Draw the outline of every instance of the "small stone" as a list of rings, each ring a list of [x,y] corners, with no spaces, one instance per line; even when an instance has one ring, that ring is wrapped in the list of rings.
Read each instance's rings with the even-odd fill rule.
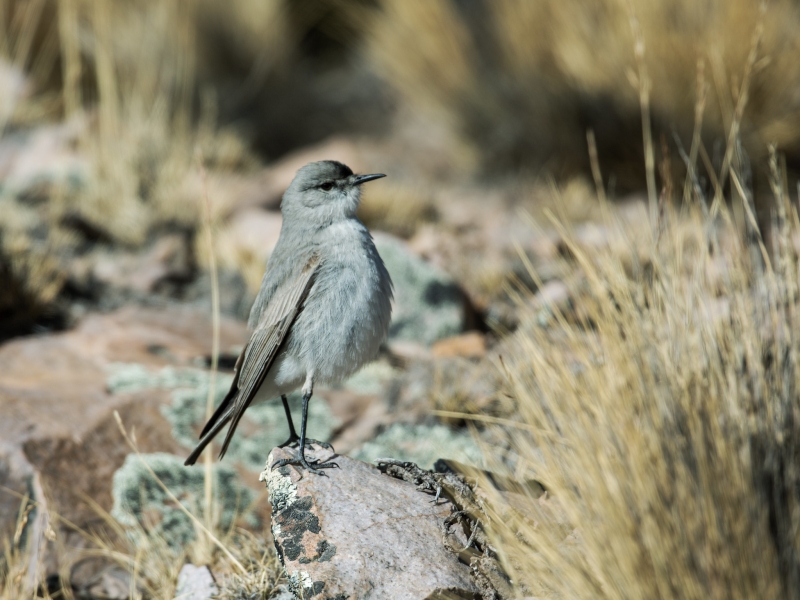
[[[263,476],[273,502],[272,533],[292,590],[297,597],[320,599],[391,598],[401,600],[420,600],[435,596],[438,591],[447,590],[456,597],[472,598],[476,590],[471,581],[469,568],[442,544],[442,522],[451,513],[451,504],[444,499],[433,505],[430,496],[419,492],[413,484],[383,475],[371,465],[314,447],[306,450],[307,459],[337,462],[340,468],[326,470],[326,476],[315,475],[293,466],[270,469],[274,461],[295,457],[294,451],[275,447],[270,456]],[[466,541],[459,538],[456,543],[464,545]]]
[[[178,582],[175,595],[174,600],[210,600],[218,593],[218,589],[216,585],[212,574],[207,566],[200,567],[187,563],[182,568],[178,577]]]
[[[131,578],[128,572],[118,567],[113,567],[103,571],[93,584],[86,591],[94,598],[102,598],[106,600],[126,600],[130,597],[131,583]]]
[[[161,283],[170,279],[189,279],[192,269],[191,260],[185,240],[179,234],[161,236],[145,253],[98,251],[93,258],[93,264],[90,269],[91,277],[87,284],[84,274],[77,272],[72,275],[76,280],[87,285],[94,285],[98,282],[116,288],[145,294],[155,292]],[[82,270],[85,266],[79,263],[76,270]]]
[[[436,342],[432,347],[432,353],[434,357],[449,357],[456,356],[466,358],[481,358],[486,355],[487,348],[485,337],[478,332],[472,331],[464,334],[443,339]]]

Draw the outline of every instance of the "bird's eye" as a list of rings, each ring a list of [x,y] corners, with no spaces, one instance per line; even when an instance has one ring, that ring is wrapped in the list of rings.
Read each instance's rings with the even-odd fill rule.
[[[322,184],[321,183],[320,188],[325,191],[330,191],[333,187],[333,183],[331,182],[326,182]]]

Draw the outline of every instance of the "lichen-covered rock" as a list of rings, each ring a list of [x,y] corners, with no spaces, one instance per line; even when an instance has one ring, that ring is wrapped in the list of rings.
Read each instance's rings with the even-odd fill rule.
[[[393,280],[395,297],[389,335],[390,340],[419,342],[429,345],[438,340],[461,333],[464,325],[464,297],[454,280],[445,273],[412,253],[403,241],[386,234],[375,234],[375,244]]]
[[[135,429],[141,452],[181,452],[159,407],[170,400],[168,391],[156,388],[139,391],[124,390],[124,382],[109,386],[110,363],[140,364],[139,372],[149,369],[155,372],[168,365],[178,372],[206,356],[210,348],[210,313],[186,306],[165,305],[154,308],[131,306],[112,312],[88,315],[69,331],[17,338],[1,344],[0,353],[0,484],[18,494],[0,493],[0,533],[13,535],[19,515],[20,498],[26,494],[47,509],[31,515],[27,523],[40,523],[38,515],[50,512],[84,530],[98,519],[98,508],[108,512],[113,504],[111,488],[113,473],[121,467],[130,451],[120,433],[114,415],[115,410],[128,430]],[[246,341],[246,326],[223,316],[221,323],[221,347],[226,349]],[[58,519],[50,522],[60,544],[70,544],[70,536],[76,535]],[[40,546],[50,552],[56,545],[48,541]]]
[[[425,469],[430,469],[438,458],[450,459],[478,467],[485,467],[485,462],[473,437],[467,432],[460,432],[443,425],[413,425],[401,423],[395,423],[350,454],[354,458],[369,462],[382,457],[390,456],[398,459],[415,463]]]
[[[138,364],[115,363],[109,367],[108,389],[116,393],[139,392],[148,389],[171,389],[172,403],[161,406],[161,412],[172,427],[172,433],[175,440],[189,450],[194,448],[198,438],[197,434],[206,421],[206,405],[211,373],[202,369],[166,367],[156,372]],[[284,410],[279,398],[269,401],[251,405],[244,414],[242,423],[232,441],[226,456],[229,460],[238,461],[248,469],[256,472],[261,471],[265,449],[274,447],[287,439],[288,431]],[[309,405],[308,430],[315,439],[328,440],[338,423],[325,402],[318,398]],[[215,378],[214,405],[218,405],[229,390],[233,377],[226,373],[218,373]],[[301,396],[299,392],[288,396],[295,423],[299,426],[301,414],[300,404]],[[366,380],[374,386],[373,378]]]
[[[150,470],[190,512],[202,521],[203,515],[205,470],[201,469],[191,469],[184,466],[182,457],[164,453],[138,455],[130,454],[121,468],[114,473],[112,489],[113,503],[111,514],[117,521],[129,527],[155,531],[175,547],[185,544],[195,538],[195,526],[192,520],[178,507],[153,476]],[[214,479],[214,502],[221,529],[227,530],[237,517],[253,517],[245,513],[255,497],[255,492],[239,483],[239,476],[230,466],[216,463],[212,468]]]
[[[246,411],[226,454],[226,460],[238,461],[247,469],[257,472],[262,469],[264,451],[282,443],[290,436],[284,410],[279,398],[265,402],[253,403]],[[194,386],[172,391],[173,403],[162,407],[162,412],[172,426],[174,438],[188,449],[193,449],[197,442],[197,433],[206,421],[206,403],[209,383],[207,373],[203,373],[204,378]],[[338,424],[327,405],[320,397],[309,403],[308,426],[309,435],[323,441],[328,440]],[[220,403],[230,388],[233,376],[225,374],[217,374],[214,406]],[[287,395],[294,422],[298,428],[301,421],[301,394],[297,392]]]
[[[442,544],[442,521],[451,513],[451,505],[445,499],[434,505],[429,496],[420,492],[412,484],[385,476],[371,465],[342,456],[333,458],[341,468],[328,470],[326,476],[313,475],[290,465],[273,470],[269,467],[274,461],[295,456],[292,450],[277,448],[270,454],[262,479],[266,482],[273,508],[272,531],[279,554],[296,598],[351,600],[373,598],[391,598],[395,600],[419,600],[436,597],[473,598],[476,590],[471,582],[469,568]],[[331,453],[315,447],[306,454],[322,460],[331,459]]]

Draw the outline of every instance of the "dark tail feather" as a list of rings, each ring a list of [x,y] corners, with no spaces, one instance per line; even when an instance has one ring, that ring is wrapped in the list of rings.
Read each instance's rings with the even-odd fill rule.
[[[236,380],[226,396],[205,425],[199,436],[202,439],[214,428],[216,423],[223,418],[224,413],[230,409],[231,402],[237,391],[236,384]]]
[[[232,439],[234,433],[242,416],[252,400],[253,395],[251,395],[250,400],[246,401],[243,406],[239,407],[235,406],[232,409],[231,413],[226,420],[232,418],[232,421],[224,439],[218,458],[222,460]]]
[[[218,458],[221,460],[224,456],[232,439],[233,434],[237,427],[240,419],[241,413],[238,418],[234,419],[230,426],[222,445]]]
[[[215,423],[214,418],[210,419],[205,428],[202,436],[198,444],[185,461],[184,466],[194,465],[205,448],[219,432],[228,422],[231,418],[231,414],[226,415],[221,415]],[[216,413],[220,413],[219,408]],[[215,412],[215,417],[219,417]]]

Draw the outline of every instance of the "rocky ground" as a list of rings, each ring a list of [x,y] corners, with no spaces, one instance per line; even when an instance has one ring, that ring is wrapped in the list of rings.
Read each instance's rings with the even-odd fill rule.
[[[800,227],[797,211],[799,69],[792,59],[800,13],[792,3],[733,0],[697,12],[695,3],[603,0],[590,12],[581,1],[227,0],[117,2],[9,0],[0,11],[0,413],[0,598],[263,600],[374,598],[800,598],[798,537],[800,340],[795,333]],[[280,199],[299,167],[317,159],[338,159],[359,172],[388,174],[365,188],[359,216],[371,231],[396,285],[391,331],[375,362],[339,385],[316,389],[309,419],[310,435],[334,445],[338,467],[327,478],[306,476],[292,467],[264,469],[287,434],[282,406],[275,401],[250,407],[224,460],[183,467],[211,405],[222,400],[244,342],[248,312],[281,229]]]
[[[337,138],[302,151],[252,174],[232,177],[209,175],[204,188],[216,215],[215,250],[220,268],[221,316],[219,374],[210,375],[212,326],[209,275],[197,259],[199,240],[167,228],[137,251],[101,241],[64,256],[57,267],[68,291],[51,307],[51,317],[36,321],[37,334],[8,338],[0,347],[0,397],[4,409],[0,426],[2,482],[7,492],[0,497],[0,526],[11,531],[19,521],[21,498],[35,502],[23,529],[34,541],[46,575],[72,570],[71,586],[85,597],[114,597],[122,575],[97,580],[92,569],[59,551],[64,546],[87,549],[91,544],[77,530],[107,529],[108,518],[126,528],[142,528],[177,545],[188,543],[196,534],[192,520],[175,506],[174,494],[201,516],[205,475],[202,467],[184,468],[182,462],[204,421],[210,382],[217,402],[230,385],[232,365],[247,335],[244,321],[265,263],[280,231],[279,197],[299,166],[316,159],[339,159],[361,172],[386,171],[390,178],[366,191],[363,213],[394,281],[396,294],[390,336],[376,361],[339,386],[316,390],[309,421],[311,436],[331,442],[339,454],[370,463],[381,456],[410,461],[428,469],[441,457],[483,467],[485,459],[462,414],[480,410],[502,417],[513,412],[500,392],[497,357],[502,353],[501,333],[517,327],[511,281],[535,290],[525,263],[532,262],[544,280],[538,296],[548,302],[568,302],[567,292],[557,277],[558,234],[540,232],[510,207],[523,202],[505,187],[477,189],[454,184],[425,186],[415,182],[419,169],[410,174],[401,139],[392,144]],[[216,524],[223,530],[241,526],[269,539],[270,506],[259,476],[270,450],[287,436],[280,403],[269,403],[250,408],[225,460],[214,466]],[[69,131],[46,130],[6,144],[1,170],[19,198],[47,185],[53,169],[81,171],[81,156],[68,150]],[[592,229],[580,235],[589,244],[607,244],[602,230]],[[483,429],[479,433],[503,455],[504,438]],[[134,436],[138,456],[120,432],[120,425]],[[185,193],[204,193],[192,174]],[[428,179],[441,167],[432,162],[420,173]],[[152,479],[155,473],[170,491],[169,495]],[[298,411],[299,396],[289,400]]]
[[[360,172],[385,171],[390,177],[366,190],[361,216],[370,227],[396,287],[390,336],[376,361],[338,386],[316,390],[308,424],[311,436],[331,442],[339,454],[370,463],[383,456],[413,462],[427,469],[439,458],[486,466],[476,434],[511,466],[515,459],[507,437],[489,427],[467,430],[468,414],[480,413],[498,418],[514,418],[514,408],[502,391],[500,371],[504,333],[516,329],[518,292],[533,293],[531,301],[546,321],[552,306],[570,307],[569,291],[560,279],[559,262],[568,252],[553,226],[539,227],[531,215],[542,217],[548,195],[535,204],[513,185],[477,186],[433,181],[456,168],[433,149],[409,161],[404,134],[385,142],[337,137],[246,175],[189,175],[183,193],[208,196],[214,219],[214,247],[219,270],[221,315],[219,373],[210,375],[212,328],[210,282],[201,240],[168,228],[137,250],[99,241],[69,253],[57,264],[65,292],[49,309],[58,316],[36,321],[37,334],[10,338],[0,346],[0,393],[5,411],[1,426],[3,483],[11,492],[0,497],[1,526],[11,529],[18,519],[20,500],[26,494],[39,504],[29,517],[29,524],[80,547],[87,544],[73,529],[98,527],[106,513],[125,527],[141,527],[182,545],[195,536],[193,522],[153,480],[153,473],[200,515],[205,477],[202,467],[187,469],[181,465],[204,421],[210,383],[217,403],[230,385],[232,365],[247,336],[245,321],[267,259],[280,233],[279,197],[299,167],[315,159],[338,159]],[[270,507],[258,478],[270,449],[287,437],[280,403],[268,403],[250,408],[224,461],[214,466],[219,527],[243,526],[269,537]],[[52,168],[80,171],[81,157],[67,149],[68,132],[47,130],[7,145],[2,169],[22,197],[48,182]],[[579,245],[590,249],[610,245],[614,237],[599,225],[578,226],[573,235]],[[573,220],[594,214],[578,183],[559,200]],[[40,550],[49,574],[65,567],[52,542],[43,541]],[[620,206],[620,219],[633,223],[644,215],[643,204],[633,201]],[[138,457],[122,436],[116,414],[123,427],[135,435]],[[49,149],[52,160],[32,161],[38,147]],[[71,585],[86,590],[84,569]],[[298,411],[299,395],[289,399]]]

